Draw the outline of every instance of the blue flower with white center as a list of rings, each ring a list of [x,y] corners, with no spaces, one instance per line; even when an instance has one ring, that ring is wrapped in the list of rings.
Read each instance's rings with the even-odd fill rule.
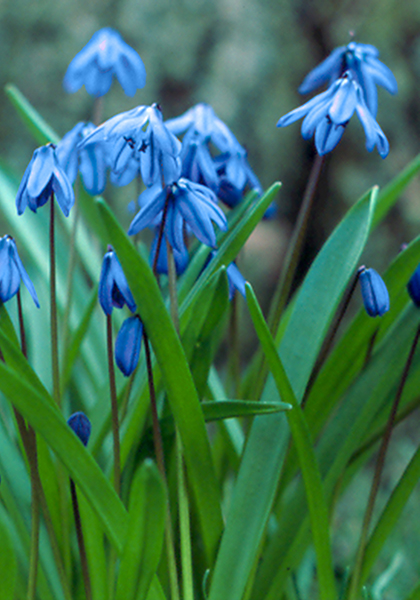
[[[146,186],[150,186],[163,180],[165,184],[170,184],[178,179],[181,173],[181,164],[179,156],[181,151],[181,143],[167,128],[163,122],[162,113],[158,105],[154,104],[150,106],[141,106],[115,116],[104,123],[94,131],[81,143],[81,147],[100,142],[106,144],[110,167],[117,177],[122,177],[127,168],[134,176],[136,172],[133,161],[138,163],[141,175]]]
[[[299,93],[306,94],[327,83],[331,84],[347,71],[351,71],[352,75],[363,90],[365,102],[374,117],[377,112],[377,94],[376,85],[380,85],[392,94],[396,94],[398,90],[397,81],[389,68],[378,59],[379,52],[373,45],[357,43],[353,41],[346,46],[342,46],[336,49],[322,62],[308,74],[299,88]]]
[[[409,295],[416,307],[420,308],[420,264],[419,264],[410,279],[407,285],[407,288]]]
[[[79,411],[72,414],[67,421],[67,423],[81,441],[85,447],[87,446],[91,432],[91,424],[89,419],[84,413]]]
[[[0,240],[0,301],[4,303],[11,299],[19,291],[21,279],[29,292],[36,306],[39,308],[39,301],[34,286],[27,273],[23,265],[18,253],[15,241],[11,236],[5,235]]]
[[[113,77],[117,78],[127,96],[134,96],[137,90],[144,87],[146,82],[146,73],[144,65],[138,53],[125,42],[119,33],[111,28],[105,28],[96,32],[88,43],[72,60],[66,72],[63,83],[65,90],[70,93],[77,92],[84,84],[89,95],[100,97],[107,93],[111,86]]]
[[[371,152],[376,145],[381,158],[385,158],[389,151],[389,144],[382,130],[370,112],[364,99],[362,89],[348,70],[344,75],[333,83],[329,89],[313,98],[305,104],[282,117],[277,123],[277,127],[284,127],[303,117],[301,132],[304,139],[310,139],[315,133],[315,145],[319,155],[324,155],[334,149],[340,140],[348,123],[354,112],[358,115],[364,129],[366,137],[366,149]]]
[[[185,247],[184,238],[184,226],[188,225],[199,241],[213,248],[216,246],[216,237],[212,223],[213,222],[224,232],[227,228],[227,221],[225,215],[217,205],[217,200],[212,190],[202,185],[190,181],[181,177],[177,182],[163,188],[155,186],[144,191],[139,198],[139,203],[142,207],[132,222],[128,231],[129,235],[134,235],[146,227],[151,226],[156,226],[161,218],[166,205],[165,233],[171,247],[183,253]]]
[[[372,317],[381,316],[389,310],[390,304],[389,294],[386,285],[380,275],[373,268],[370,268],[361,270],[359,277],[364,306],[368,315]]]
[[[95,144],[90,144],[82,148],[80,146],[80,142],[96,128],[92,123],[79,122],[66,134],[57,145],[56,150],[56,154],[59,162],[65,171],[71,183],[73,184],[77,176],[78,171],[81,174],[84,186],[87,192],[92,195],[98,195],[102,193],[106,186],[106,175],[108,167],[104,145],[99,142]]]
[[[53,192],[64,215],[68,216],[75,200],[73,189],[71,184],[64,170],[60,165],[56,154],[54,145],[50,144],[36,149],[30,162],[25,171],[18,190],[16,198],[16,204],[18,215],[22,215],[28,205],[34,213],[47,202]]]
[[[126,377],[130,376],[134,371],[138,364],[139,357],[143,332],[143,326],[139,316],[135,315],[128,318],[124,321],[117,335],[115,346],[115,358],[117,366]]]
[[[103,259],[98,292],[99,301],[103,310],[106,315],[111,315],[113,308],[122,308],[125,303],[132,312],[136,312],[136,304],[130,290],[122,268],[116,254],[111,246],[108,246],[108,250]]]

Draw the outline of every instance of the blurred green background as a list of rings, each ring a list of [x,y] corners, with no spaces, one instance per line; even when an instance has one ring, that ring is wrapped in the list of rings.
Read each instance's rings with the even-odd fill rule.
[[[285,246],[296,216],[314,154],[313,143],[301,139],[299,122],[279,131],[275,126],[279,117],[305,101],[296,91],[306,73],[327,56],[334,47],[348,43],[353,33],[356,41],[373,44],[380,50],[380,58],[393,70],[400,88],[395,98],[380,88],[378,121],[390,141],[390,155],[383,161],[375,150],[368,154],[362,127],[354,116],[337,149],[327,157],[316,200],[304,260],[305,267],[349,206],[371,185],[384,185],[420,151],[420,2],[416,0],[349,0],[339,1],[263,0],[72,0],[1,0],[0,5],[0,86],[13,81],[61,136],[79,120],[91,118],[92,102],[84,88],[72,96],[63,92],[62,79],[69,62],[99,27],[114,26],[141,55],[147,69],[147,85],[132,98],[126,98],[116,82],[104,101],[104,118],[141,104],[160,103],[166,118],[177,116],[197,102],[209,102],[249,152],[249,161],[266,189],[277,178],[283,182],[276,221],[261,224],[248,243],[240,265],[266,306],[270,292],[275,286]],[[364,262],[382,271],[402,245],[418,234],[420,227],[420,183],[415,181],[370,242]],[[23,127],[4,93],[0,95],[0,159],[12,168],[19,180],[37,145]],[[395,589],[406,592],[420,568],[417,548],[420,530],[415,502],[406,515],[403,535],[392,541],[377,572],[389,565],[396,551],[402,551],[406,569]],[[362,491],[351,488],[337,511],[337,556],[344,566],[351,557],[367,492],[367,484]],[[395,478],[413,451],[418,429],[410,427],[402,453],[396,455],[387,477]],[[134,187],[115,191],[108,187],[104,195],[125,206],[134,198]]]

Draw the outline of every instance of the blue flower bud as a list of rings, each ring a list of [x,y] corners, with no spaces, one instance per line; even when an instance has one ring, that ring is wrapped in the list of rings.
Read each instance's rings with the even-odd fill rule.
[[[414,272],[409,281],[407,285],[408,292],[412,300],[416,307],[420,308],[420,264]]]
[[[128,377],[133,373],[137,366],[139,358],[143,330],[143,326],[139,316],[135,315],[126,319],[123,323],[116,339],[115,348],[115,358],[117,365],[123,374]]]
[[[87,446],[91,432],[91,424],[89,420],[86,415],[82,412],[76,412],[69,417],[67,423],[84,445]]]
[[[133,313],[136,309],[136,305],[120,263],[112,247],[108,245],[108,251],[105,255],[103,261],[99,284],[98,295],[100,304],[106,315],[111,315],[113,308],[121,308],[126,304]]]
[[[119,33],[111,28],[105,28],[96,32],[87,44],[74,58],[67,69],[63,83],[66,90],[70,93],[74,93],[84,85],[88,93],[96,97],[102,96],[108,92],[112,83],[113,75],[117,78],[127,96],[134,96],[137,89],[143,88],[146,82],[146,73],[144,65],[138,53],[125,42]]]
[[[34,286],[27,273],[18,254],[16,244],[13,238],[8,235],[0,238],[0,300],[5,303],[19,291],[21,279],[30,293],[35,304],[39,309],[39,301]]]
[[[380,275],[374,270],[374,269],[370,268],[361,271],[359,276],[361,287],[363,302],[368,315],[372,317],[381,316],[388,311],[390,307],[390,303],[388,291],[384,282]]]

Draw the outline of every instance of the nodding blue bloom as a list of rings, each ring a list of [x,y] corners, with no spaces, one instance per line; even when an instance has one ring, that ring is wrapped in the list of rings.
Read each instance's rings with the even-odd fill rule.
[[[142,207],[132,222],[128,231],[129,235],[134,235],[146,227],[157,225],[157,220],[161,218],[166,202],[167,208],[165,231],[168,240],[172,247],[182,253],[185,247],[184,238],[184,224],[188,225],[195,236],[203,243],[214,248],[216,244],[216,236],[213,228],[212,221],[224,232],[227,228],[227,221],[225,215],[217,205],[217,200],[212,190],[200,184],[192,182],[184,178],[180,178],[177,182],[163,188],[155,186],[144,191],[139,198],[139,203]]]
[[[172,246],[176,272],[178,276],[182,275],[188,266],[189,260],[189,256],[187,248],[184,246],[181,252]],[[167,275],[168,273],[168,259],[166,239],[165,233],[163,234],[158,257],[156,264],[156,273]],[[159,229],[157,229],[152,245],[150,255],[150,264],[153,265],[155,260],[158,239],[159,237]]]
[[[146,80],[146,73],[144,65],[138,53],[125,42],[119,33],[111,28],[105,28],[96,32],[84,48],[72,60],[66,72],[63,84],[67,92],[72,93],[77,92],[84,84],[89,94],[96,97],[104,96],[111,87],[113,76],[117,78],[127,96],[134,96],[137,90],[144,87]]]
[[[390,306],[389,294],[386,286],[380,275],[372,268],[362,269],[359,275],[364,306],[368,315],[372,317],[381,316],[389,310]]]
[[[242,199],[245,188],[248,185],[260,195],[262,192],[262,187],[257,177],[249,165],[245,149],[238,145],[237,149],[231,153],[224,153],[217,156],[214,160],[219,178],[219,184],[218,197],[227,205],[232,208],[238,204]]]
[[[416,307],[420,308],[420,264],[416,269],[408,282],[407,287],[409,295]]]
[[[376,145],[381,158],[385,158],[389,151],[389,143],[380,127],[366,105],[362,89],[349,70],[344,75],[333,83],[328,90],[316,96],[300,107],[283,116],[277,123],[277,127],[284,127],[303,117],[301,132],[304,139],[310,139],[315,133],[315,145],[319,154],[324,155],[334,149],[340,140],[349,121],[355,111],[364,129],[366,137],[366,149],[371,152]]]
[[[128,318],[124,321],[117,335],[115,346],[115,358],[117,365],[123,374],[128,377],[133,373],[137,366],[140,352],[143,330],[143,326],[139,316],[135,315]]]
[[[246,297],[246,292],[245,287],[246,281],[237,266],[234,262],[229,264],[226,270],[227,275],[228,279],[229,289],[229,300],[232,300],[237,290],[245,299]]]
[[[0,240],[0,301],[4,303],[10,299],[19,291],[21,279],[27,288],[36,306],[39,308],[39,301],[34,287],[23,265],[18,253],[15,241],[11,236],[5,235]]]
[[[122,308],[125,303],[132,312],[136,312],[136,304],[130,290],[122,268],[116,254],[111,246],[108,246],[108,250],[103,260],[98,292],[99,301],[103,310],[106,315],[111,315],[113,308]]]
[[[181,151],[181,143],[167,128],[163,122],[162,113],[158,105],[154,104],[150,106],[141,106],[115,116],[104,123],[94,131],[82,142],[81,146],[85,147],[90,144],[99,142],[106,143],[111,169],[119,177],[128,169],[134,177],[139,170],[146,186],[150,186],[159,181],[163,180],[165,184],[172,184],[181,175],[181,164],[179,156]],[[133,168],[133,160],[137,162],[139,166],[137,170]]]
[[[58,144],[56,148],[56,154],[59,162],[65,171],[71,183],[73,184],[80,170],[84,186],[87,192],[92,195],[99,195],[104,191],[106,184],[106,174],[108,167],[104,145],[100,143],[90,144],[80,149],[80,142],[95,129],[94,123],[79,122],[66,134]]]
[[[64,170],[60,165],[56,155],[55,146],[52,144],[48,144],[35,150],[32,158],[24,174],[19,187],[16,198],[16,203],[17,211],[19,215],[23,214],[27,206],[34,212],[45,204],[51,196],[53,192],[64,215],[68,216],[75,200],[73,189],[71,184]]]
[[[82,412],[76,412],[71,415],[67,421],[67,423],[81,441],[85,447],[87,446],[91,432],[91,424],[87,416]]]
[[[308,74],[299,88],[300,93],[305,94],[313,91],[326,83],[331,84],[349,70],[363,90],[365,101],[372,115],[376,117],[377,109],[377,94],[376,85],[383,86],[390,94],[397,94],[398,88],[396,80],[390,69],[378,59],[379,51],[373,45],[357,43],[353,41],[346,46],[342,46],[336,49],[322,62]]]

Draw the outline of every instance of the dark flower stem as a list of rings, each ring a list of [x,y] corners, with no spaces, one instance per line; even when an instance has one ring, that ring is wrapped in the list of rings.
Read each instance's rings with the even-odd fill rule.
[[[79,220],[79,215],[78,204],[76,203],[72,212],[73,220],[70,239],[69,250],[69,257],[67,278],[66,287],[66,304],[63,318],[61,331],[62,347],[66,351],[69,338],[69,323],[73,291],[73,282],[77,256],[76,251],[76,237]],[[79,182],[77,179],[76,181],[77,185]],[[75,191],[76,195],[78,190]]]
[[[21,341],[21,349],[23,354],[26,359],[27,357],[27,348],[26,335],[25,331],[23,314],[21,296],[19,288],[17,294],[18,317],[20,333]]]
[[[158,415],[151,357],[150,345],[146,331],[144,329],[143,336],[145,350],[151,408],[154,445],[157,464],[168,494],[168,490],[162,437]],[[166,525],[165,532],[166,546],[168,561],[168,566],[172,600],[179,600],[180,596],[174,546],[174,539],[169,501],[167,501],[166,508]]]
[[[364,517],[360,539],[356,557],[355,565],[349,589],[348,600],[357,600],[360,586],[360,577],[363,564],[367,538],[382,474],[386,455],[399,405],[413,360],[416,349],[420,336],[420,325],[419,325],[412,343],[406,363],[404,368],[393,404],[387,422],[376,462],[375,470],[367,506]]]
[[[117,494],[119,495],[120,489],[120,475],[121,471],[120,462],[120,451],[119,428],[118,406],[116,386],[114,361],[113,346],[112,323],[111,315],[106,315],[107,329],[107,343],[108,365],[111,406],[113,441],[114,462],[113,471],[114,487]]]
[[[177,288],[176,269],[174,257],[172,248],[168,240],[166,240],[167,259],[168,271],[168,282],[170,301],[171,316],[175,329],[179,335],[179,322],[178,305]]]
[[[156,250],[152,267],[153,273],[157,276],[156,272],[158,259],[163,239],[164,229],[165,228],[168,209],[169,203],[169,195],[170,193],[168,189],[166,199],[163,211],[161,223],[160,225],[158,238],[156,246]]]
[[[53,397],[58,406],[60,406],[60,388],[59,365],[58,336],[57,302],[56,297],[56,272],[55,249],[55,225],[54,194],[52,191],[50,199],[50,319],[51,341],[52,365]]]
[[[78,502],[76,489],[74,481],[70,478],[70,486],[75,525],[81,563],[82,572],[84,583],[86,600],[92,600],[91,584],[85,546],[83,533]]]

